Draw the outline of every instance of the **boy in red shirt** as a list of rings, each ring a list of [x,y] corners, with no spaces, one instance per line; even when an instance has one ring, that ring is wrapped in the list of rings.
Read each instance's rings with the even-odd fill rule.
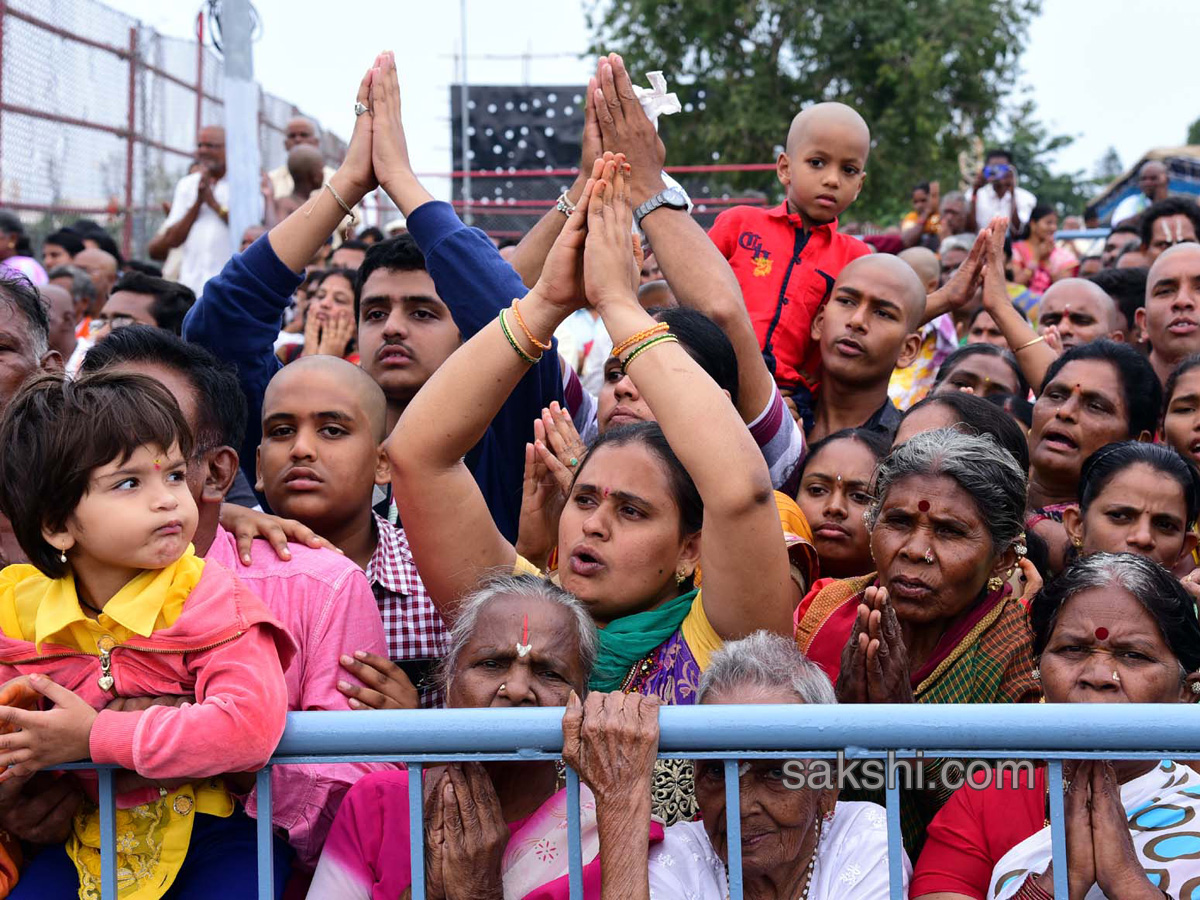
[[[736,273],[764,358],[783,394],[792,396],[808,427],[812,425],[813,391],[820,377],[820,345],[810,337],[813,318],[829,294],[844,265],[871,252],[866,243],[837,232],[837,217],[856,199],[862,187],[870,144],[869,127],[859,114],[843,103],[819,103],[799,113],[792,121],[785,150],[777,161],[777,176],[786,189],[786,202],[771,210],[739,205],[720,214],[709,234]]]

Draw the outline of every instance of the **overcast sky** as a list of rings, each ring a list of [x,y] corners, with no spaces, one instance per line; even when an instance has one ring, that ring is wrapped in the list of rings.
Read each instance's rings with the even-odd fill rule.
[[[1033,86],[1041,116],[1054,130],[1078,136],[1076,144],[1059,154],[1055,169],[1091,171],[1108,146],[1115,146],[1126,167],[1152,147],[1182,145],[1188,124],[1200,115],[1200,99],[1195,99],[1194,39],[1198,0],[1157,0],[1144,12],[1135,12],[1127,0],[1044,0],[1044,12],[1030,28],[1029,44],[1020,61],[1022,83]],[[267,90],[297,104],[344,138],[349,134],[356,86],[378,50],[393,49],[397,56],[410,151],[416,169],[439,173],[450,169],[449,85],[456,80],[456,57],[461,45],[459,4],[453,0],[336,0],[253,0],[265,27],[255,50],[255,75]],[[579,56],[589,41],[581,4],[575,0],[467,0],[469,82],[500,84],[585,84],[590,68]],[[186,0],[107,0],[108,4],[138,18],[167,35],[190,36],[200,4]],[[441,182],[430,185],[439,194],[446,190]]]

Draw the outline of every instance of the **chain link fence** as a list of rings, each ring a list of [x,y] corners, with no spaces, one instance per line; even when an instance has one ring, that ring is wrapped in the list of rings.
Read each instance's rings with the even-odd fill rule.
[[[92,0],[0,0],[0,207],[19,213],[36,245],[45,234],[80,217],[94,218],[110,232],[126,255],[139,256],[164,219],[175,186],[193,160],[197,130],[203,125],[223,123],[223,64],[220,57],[198,39],[186,40],[164,36],[138,21]],[[259,90],[258,136],[262,167],[267,171],[285,162],[283,139],[287,120],[302,113],[296,105]],[[346,147],[334,136],[324,131],[321,148],[331,163],[340,160]]]

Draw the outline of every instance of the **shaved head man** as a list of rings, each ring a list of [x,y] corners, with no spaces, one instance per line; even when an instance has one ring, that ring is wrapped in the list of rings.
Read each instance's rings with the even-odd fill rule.
[[[313,355],[301,358],[279,370],[271,380],[263,397],[262,440],[257,453],[257,489],[264,493],[274,513],[299,520],[323,535],[365,569],[378,542],[371,507],[373,486],[387,484],[391,472],[381,446],[386,435],[387,403],[380,386],[361,368],[334,356]]]
[[[901,252],[897,257],[911,267],[923,284],[926,294],[931,293],[939,287],[941,272],[940,262],[937,254],[925,247],[912,247]]]
[[[1160,379],[1164,384],[1173,369],[1184,357],[1200,351],[1200,243],[1183,243],[1165,250],[1151,266],[1147,280],[1145,307],[1136,311],[1136,324],[1146,331],[1151,347],[1149,359]]]
[[[1081,278],[1067,278],[1054,283],[1043,295],[1039,308],[1038,333],[1045,334],[1051,326],[1056,326],[1065,351],[1101,338],[1125,341],[1124,319],[1115,301],[1098,285]]]
[[[878,254],[855,259],[842,270],[827,301],[812,323],[812,338],[819,342],[823,366],[821,389],[809,438],[813,442],[845,428],[859,427],[894,434],[901,415],[888,397],[888,384],[894,369],[910,366],[921,348],[920,328],[925,312],[926,291],[920,278],[908,263],[890,254]]]
[[[311,148],[319,153],[320,141],[319,134],[313,121],[303,116],[297,116],[289,120],[286,127],[284,142],[284,148],[289,155],[299,147]],[[278,200],[290,197],[298,191],[289,169],[287,160],[267,173],[272,186],[274,197]],[[323,164],[323,175],[316,185],[317,189],[332,176],[334,169]]]
[[[91,279],[95,290],[95,297],[87,313],[95,315],[107,300],[110,292],[118,277],[118,262],[112,255],[102,250],[87,247],[73,258],[73,264],[83,269]]]

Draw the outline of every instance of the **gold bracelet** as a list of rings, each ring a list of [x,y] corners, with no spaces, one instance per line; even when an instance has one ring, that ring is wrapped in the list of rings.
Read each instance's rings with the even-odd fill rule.
[[[628,355],[621,365],[622,374],[627,374],[628,367],[634,359],[640,355],[645,351],[656,345],[671,342],[679,342],[676,336],[668,333],[654,337],[639,346]]]
[[[613,348],[611,355],[617,357],[641,341],[658,334],[669,332],[669,324],[661,322],[651,327],[637,333],[631,336]]]
[[[499,314],[500,323],[503,333],[513,349],[523,361],[530,365],[536,365],[542,356],[535,358],[523,350],[511,332],[508,325],[504,314],[506,310],[502,308]]]
[[[1013,350],[1014,354],[1020,351],[1037,344],[1045,341],[1045,336],[1043,335],[1037,337],[1018,347]]]
[[[542,343],[534,336],[528,327],[519,309],[519,298],[513,300],[512,308],[519,325],[525,335],[534,346],[543,351],[547,351],[553,349],[550,343]]]

